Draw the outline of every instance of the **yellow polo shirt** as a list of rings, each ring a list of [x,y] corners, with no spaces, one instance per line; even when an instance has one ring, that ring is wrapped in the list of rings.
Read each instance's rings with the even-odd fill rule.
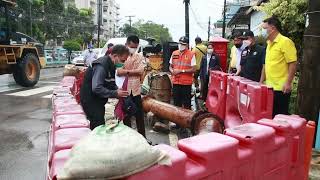
[[[198,44],[197,46],[196,44],[196,48],[195,46],[192,51],[195,53],[196,63],[196,69],[199,70],[200,68],[200,66],[203,56],[206,55],[207,51],[207,47],[206,46],[202,44]]]
[[[234,46],[232,46],[230,54],[230,57],[231,59],[229,67],[232,68],[236,68],[237,61],[237,57],[236,52],[237,48]]]
[[[266,84],[272,87],[276,91],[282,91],[283,86],[286,81],[287,81],[288,75],[288,68],[289,68],[288,64],[297,61],[297,51],[294,42],[288,38],[284,36],[279,33],[273,42],[268,41],[267,44],[265,63]]]

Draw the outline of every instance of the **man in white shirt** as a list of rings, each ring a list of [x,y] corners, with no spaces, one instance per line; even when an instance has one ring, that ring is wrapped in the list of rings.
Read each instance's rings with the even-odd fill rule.
[[[84,65],[88,67],[91,67],[92,62],[97,59],[97,55],[93,50],[93,46],[91,45],[89,45],[88,50],[85,55],[84,58]]]

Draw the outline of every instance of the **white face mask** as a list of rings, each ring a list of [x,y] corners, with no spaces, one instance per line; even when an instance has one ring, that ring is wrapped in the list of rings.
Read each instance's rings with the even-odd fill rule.
[[[208,54],[212,54],[213,53],[213,49],[208,49],[207,52]]]
[[[184,51],[186,49],[186,45],[178,44],[178,47],[180,51]]]
[[[253,43],[249,40],[244,40],[243,43],[244,47],[248,47]]]
[[[132,48],[128,47],[130,54],[134,54],[137,50],[137,48]]]
[[[267,31],[268,30],[263,28],[261,32],[261,34],[262,36],[267,38],[269,35]]]

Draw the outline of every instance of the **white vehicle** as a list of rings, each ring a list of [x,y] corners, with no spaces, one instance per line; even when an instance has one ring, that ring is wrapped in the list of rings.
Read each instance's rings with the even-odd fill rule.
[[[109,39],[102,49],[101,56],[97,56],[99,57],[103,56],[106,52],[108,48],[108,44],[112,43],[113,45],[122,44],[120,45],[125,45],[127,38],[113,38]],[[139,46],[137,52],[142,54],[143,52],[143,48],[148,45],[148,41],[141,39],[140,40]]]
[[[84,66],[84,57],[85,55],[88,51],[88,49],[87,49],[83,51],[82,54],[74,58],[73,57],[72,64],[74,64],[78,66]],[[94,48],[96,49],[92,49],[94,50],[92,51],[96,53],[98,58],[103,56],[105,54],[102,54],[102,48]]]

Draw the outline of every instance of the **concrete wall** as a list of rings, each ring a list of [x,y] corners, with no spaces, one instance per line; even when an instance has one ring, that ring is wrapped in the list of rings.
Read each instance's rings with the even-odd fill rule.
[[[250,22],[250,30],[254,32],[255,36],[261,35],[261,30],[260,25],[264,19],[265,19],[267,15],[264,12],[260,11],[254,11],[253,13],[252,11]]]

